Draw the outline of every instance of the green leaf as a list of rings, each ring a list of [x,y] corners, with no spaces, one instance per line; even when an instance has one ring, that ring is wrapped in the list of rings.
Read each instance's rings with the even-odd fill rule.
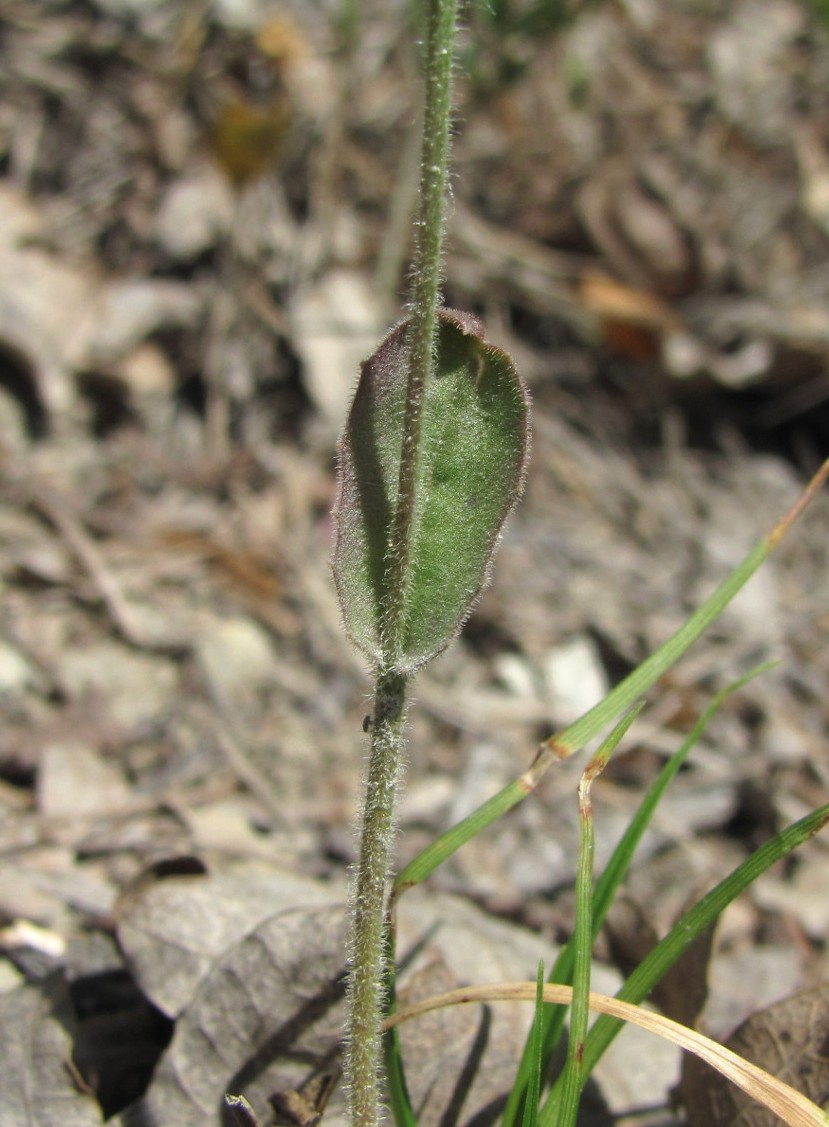
[[[616,995],[618,999],[638,1005],[646,998],[656,984],[698,936],[713,923],[730,903],[774,864],[786,857],[829,824],[829,804],[826,804],[788,827],[761,846],[682,916],[664,938],[655,946],[630,975]],[[602,1014],[593,1024],[587,1038],[582,1062],[583,1076],[587,1078],[624,1024],[621,1020]],[[560,1080],[539,1113],[539,1127],[551,1127],[558,1122]]]
[[[543,992],[544,988],[544,963],[540,960],[537,973],[536,996],[534,1019],[530,1039],[530,1050],[532,1065],[522,1123],[522,1127],[536,1127],[541,1085],[544,1002]]]
[[[566,1064],[561,1077],[561,1110],[556,1127],[576,1127],[583,1084],[582,1059],[588,1026],[593,938],[593,873],[595,849],[595,833],[590,792],[593,781],[605,768],[612,754],[644,706],[640,701],[633,710],[622,718],[594,755],[583,774],[579,786],[579,853],[576,882],[576,919],[573,940],[573,987]]]
[[[655,779],[616,846],[606,867],[597,881],[592,900],[592,941],[596,939],[618,890],[627,873],[638,845],[648,826],[665,791],[701,737],[713,717],[728,698],[751,680],[775,665],[771,662],[758,666],[716,694],[679,748],[672,754]],[[524,1049],[518,1074],[502,1118],[502,1127],[515,1127],[519,1120],[520,1110],[534,1065],[533,1050],[528,1039]],[[544,1069],[548,1071],[564,1027],[566,1012],[565,1007],[555,1006],[545,1010],[543,1037]],[[549,977],[548,982],[567,985],[572,983],[576,948],[574,935],[560,951]]]
[[[829,458],[827,458],[791,508],[678,630],[598,703],[567,728],[543,741],[529,770],[508,785],[455,826],[438,837],[398,874],[394,884],[396,894],[422,881],[465,843],[530,794],[552,763],[568,757],[580,749],[648,689],[674,664],[718,616],[783,539],[797,519],[829,478]]]
[[[383,1034],[383,1054],[385,1066],[386,1094],[389,1108],[395,1127],[417,1127],[417,1118],[412,1107],[407,1085],[398,1027],[394,1026]],[[386,946],[385,961],[386,1005],[385,1011],[387,1016],[395,1012],[397,1008],[396,991],[397,970],[395,944],[396,938],[394,928],[386,930],[385,941]]]
[[[353,642],[380,668],[409,674],[440,652],[459,631],[486,584],[501,527],[522,489],[529,447],[529,404],[527,392],[507,353],[484,340],[482,324],[469,314],[440,310],[435,378],[426,386],[423,403],[417,484],[405,579],[391,590],[387,580],[391,537],[397,501],[408,372],[407,347],[408,321],[394,329],[365,363],[339,449],[339,493],[335,513],[337,529],[333,568],[346,628]],[[382,630],[392,600],[402,603],[400,641],[390,653]]]

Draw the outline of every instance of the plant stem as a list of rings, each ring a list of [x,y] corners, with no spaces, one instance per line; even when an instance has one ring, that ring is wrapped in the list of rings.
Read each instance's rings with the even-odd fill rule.
[[[353,897],[350,947],[349,1010],[348,1038],[345,1066],[352,1127],[374,1127],[380,1120],[379,1070],[384,940],[384,899],[405,719],[405,678],[397,674],[380,674],[377,680],[370,758],[364,798],[362,836]]]
[[[429,0],[425,56],[425,99],[419,199],[411,297],[407,391],[396,504],[388,542],[382,613],[382,666],[377,672],[371,750],[364,802],[360,853],[353,896],[350,956],[348,1039],[345,1064],[352,1127],[376,1127],[381,1117],[380,1077],[380,1027],[383,999],[384,903],[403,738],[407,676],[400,672],[406,624],[407,591],[411,574],[411,546],[418,494],[422,408],[425,390],[433,374],[448,163],[452,68],[457,0]]]
[[[424,62],[425,94],[419,200],[415,226],[415,242],[410,299],[408,382],[397,502],[389,546],[383,640],[387,664],[392,667],[400,657],[405,626],[406,590],[411,573],[410,560],[411,531],[415,517],[420,451],[421,416],[424,393],[434,370],[434,351],[441,272],[445,204],[450,143],[451,91],[457,0],[429,0]]]
[[[606,756],[596,755],[582,775],[578,789],[579,817],[579,856],[576,886],[576,922],[574,940],[573,998],[571,1008],[566,1064],[562,1077],[561,1110],[555,1127],[575,1127],[583,1084],[582,1061],[589,1017],[589,997],[593,939],[592,932],[592,916],[593,872],[595,849],[595,837],[590,789],[593,779],[603,768],[610,753],[608,749]]]

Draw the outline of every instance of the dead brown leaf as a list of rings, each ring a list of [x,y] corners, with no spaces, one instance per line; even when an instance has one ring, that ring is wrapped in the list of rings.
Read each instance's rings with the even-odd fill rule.
[[[3,1127],[95,1127],[103,1122],[96,1100],[82,1090],[76,1080],[71,1061],[71,1010],[61,976],[57,974],[38,986],[22,987],[0,996],[0,1043],[3,1047],[3,1066],[0,1087]]]
[[[726,1043],[726,1047],[807,1095],[812,1101],[825,1109],[829,1108],[829,982],[790,997],[754,1014],[743,1023]],[[681,1099],[686,1109],[689,1127],[775,1127],[779,1121],[770,1111],[759,1106],[720,1075],[692,1057],[686,1055],[680,1089]]]

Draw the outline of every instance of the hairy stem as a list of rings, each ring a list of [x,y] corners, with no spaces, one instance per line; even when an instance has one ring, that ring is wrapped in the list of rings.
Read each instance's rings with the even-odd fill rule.
[[[448,163],[452,68],[457,0],[429,0],[425,58],[425,100],[419,201],[412,282],[407,391],[397,497],[388,543],[382,614],[382,666],[377,673],[371,750],[365,796],[359,861],[355,880],[350,953],[348,1039],[345,1064],[351,1127],[376,1127],[381,1117],[380,1072],[381,1049],[380,1030],[383,1004],[384,904],[405,720],[406,677],[399,670],[404,647],[406,595],[411,575],[411,542],[418,498],[422,408],[425,390],[433,373]]]
[[[457,0],[429,0],[424,62],[425,76],[425,98],[420,181],[410,299],[408,382],[397,503],[390,538],[386,580],[387,604],[384,610],[384,648],[387,665],[394,666],[400,655],[404,628],[405,593],[411,573],[410,546],[417,499],[422,407],[425,389],[432,375],[440,287],[445,204],[450,143],[451,91]]]
[[[352,925],[350,945],[351,965],[348,991],[349,1015],[346,1070],[352,1127],[374,1127],[380,1120],[381,1103],[379,1090],[380,1028],[383,998],[382,992],[384,945],[384,899],[405,720],[405,678],[396,674],[378,676],[376,691],[370,756],[363,811],[363,824],[352,911]]]

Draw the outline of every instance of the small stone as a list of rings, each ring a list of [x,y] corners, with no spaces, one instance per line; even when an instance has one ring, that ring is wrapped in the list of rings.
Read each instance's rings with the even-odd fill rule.
[[[523,656],[512,653],[504,653],[496,656],[494,660],[494,671],[498,679],[511,695],[521,699],[534,700],[537,696],[534,672],[530,664]]]
[[[173,661],[127,650],[122,646],[111,643],[100,643],[81,650],[68,650],[63,656],[60,669],[60,679],[68,695],[75,699],[91,696],[100,698],[111,719],[129,731],[152,722],[169,707],[178,687],[178,669]]]
[[[829,869],[822,859],[815,859],[802,860],[793,877],[787,880],[782,880],[772,874],[766,874],[752,885],[752,896],[760,907],[770,911],[775,911],[796,919],[807,934],[822,942],[829,931]]]
[[[38,802],[41,812],[47,817],[65,817],[102,816],[123,809],[130,797],[129,785],[116,764],[107,761],[95,751],[81,743],[68,741],[49,745],[44,749],[38,775]]]
[[[161,396],[169,399],[174,394],[176,383],[175,371],[169,359],[159,346],[150,341],[139,346],[131,352],[117,365],[116,372],[129,391],[139,400]]]
[[[165,251],[178,261],[191,261],[210,249],[228,229],[232,221],[234,205],[230,187],[218,169],[206,164],[202,169],[173,183],[161,202],[156,225],[156,236]]]
[[[340,428],[353,392],[360,365],[377,345],[382,333],[382,309],[365,276],[355,271],[332,271],[314,288],[307,291],[295,301],[292,314],[296,327],[296,340],[304,366],[304,378],[309,395],[332,431]]]
[[[210,617],[193,643],[197,659],[210,683],[220,693],[233,697],[261,687],[271,676],[276,661],[270,637],[265,630],[246,617],[225,619]]]
[[[8,993],[17,987],[25,984],[25,976],[10,962],[5,959],[0,960],[0,995]]]
[[[579,636],[562,645],[548,651],[543,660],[543,672],[548,698],[555,713],[557,722],[566,724],[575,720],[604,698],[609,690],[609,683],[595,643],[587,636]]]
[[[29,663],[15,648],[0,640],[0,693],[13,692],[19,692],[36,684],[36,678],[35,671]]]
[[[442,820],[442,815],[453,799],[457,785],[454,779],[447,775],[431,775],[421,779],[405,790],[400,802],[399,822],[402,827],[416,823],[435,825]]]
[[[90,331],[86,358],[88,364],[112,364],[156,332],[164,328],[194,328],[202,312],[201,301],[191,285],[163,279],[151,279],[134,278],[113,282],[103,288],[96,308],[90,319],[94,326]]]

